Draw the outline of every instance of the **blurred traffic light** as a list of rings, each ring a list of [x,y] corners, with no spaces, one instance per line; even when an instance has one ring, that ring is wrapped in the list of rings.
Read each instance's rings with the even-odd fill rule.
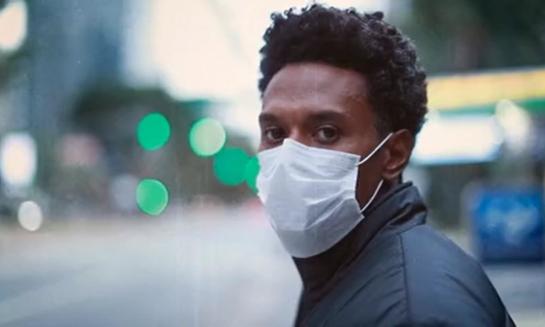
[[[253,156],[248,161],[245,168],[245,180],[247,185],[252,191],[257,192],[256,180],[259,172],[259,163],[257,157]]]
[[[148,179],[150,178],[141,180],[137,187],[136,194],[136,198],[138,206],[140,210],[147,214],[152,215],[158,215],[162,213],[168,204],[169,200],[169,194],[167,189],[165,185],[160,181],[156,179]]]
[[[140,122],[137,129],[137,138],[140,145],[146,150],[152,151],[159,149],[167,143],[171,134],[171,129],[168,120],[161,113],[150,113],[143,118]]]
[[[205,157],[207,156],[211,156],[219,152],[224,145],[226,140],[226,133],[224,127],[216,120],[209,118],[202,118],[193,124],[189,133],[189,146],[196,155]]]
[[[249,156],[243,149],[234,147],[225,147],[215,155],[213,165],[214,173],[220,183],[230,186],[235,186],[244,182],[246,174],[246,167],[249,160]]]

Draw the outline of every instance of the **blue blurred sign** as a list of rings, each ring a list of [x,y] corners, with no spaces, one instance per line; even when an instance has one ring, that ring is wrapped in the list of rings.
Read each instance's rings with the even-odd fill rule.
[[[470,216],[472,221],[474,244],[481,261],[540,261],[545,259],[545,213],[543,201],[543,191],[538,188],[483,188],[473,194],[470,204]]]

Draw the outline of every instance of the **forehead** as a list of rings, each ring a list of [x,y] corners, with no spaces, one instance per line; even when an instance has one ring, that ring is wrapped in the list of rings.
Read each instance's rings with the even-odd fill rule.
[[[363,106],[368,107],[367,98],[367,85],[365,77],[359,73],[354,71],[320,63],[298,63],[287,65],[274,75],[263,94],[263,111],[280,107],[284,108],[296,106],[303,108],[319,108],[326,107],[331,110],[358,110],[355,108]]]

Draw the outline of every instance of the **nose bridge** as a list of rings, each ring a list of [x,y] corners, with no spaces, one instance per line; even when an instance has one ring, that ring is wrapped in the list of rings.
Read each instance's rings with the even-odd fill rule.
[[[303,126],[301,126],[294,124],[291,128],[288,136],[289,138],[307,146],[311,146],[311,141],[310,137],[306,134],[304,129]]]
[[[309,129],[308,122],[309,113],[307,108],[312,106],[299,103],[302,102],[297,98],[290,97],[288,101],[282,102],[275,104],[274,108],[276,108],[277,115],[282,117],[284,132],[284,136],[305,145],[310,146],[312,141],[311,132]]]

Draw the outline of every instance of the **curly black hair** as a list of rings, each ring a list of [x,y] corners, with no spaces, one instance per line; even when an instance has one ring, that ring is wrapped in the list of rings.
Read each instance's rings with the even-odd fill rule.
[[[261,58],[260,69],[262,75],[257,86],[262,96],[273,76],[287,64],[301,62],[320,62],[359,72],[366,78],[369,90],[369,101],[376,113],[378,120],[375,124],[380,134],[407,128],[415,136],[421,129],[427,109],[426,74],[418,62],[414,44],[395,27],[383,21],[383,13],[360,14],[354,8],[340,9],[319,4],[313,4],[298,11],[295,7],[281,13],[277,12],[271,15],[272,23],[263,36],[265,44],[260,50]]]

